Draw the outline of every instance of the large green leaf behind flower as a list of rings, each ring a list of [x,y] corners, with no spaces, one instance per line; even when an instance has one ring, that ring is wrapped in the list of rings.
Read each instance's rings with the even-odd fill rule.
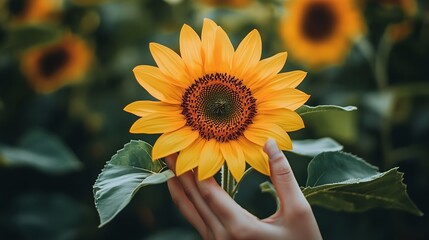
[[[375,208],[384,208],[402,210],[420,216],[423,214],[410,199],[406,191],[406,186],[403,182],[403,173],[398,172],[396,168],[380,173],[376,167],[353,155],[342,152],[323,152],[315,157],[309,164],[308,171],[307,186],[302,189],[303,193],[311,205],[316,205],[336,211],[360,212]],[[266,192],[271,194],[276,197],[278,206],[279,202],[273,185],[267,181],[260,185],[262,192]]]
[[[403,174],[399,172],[394,168],[382,173],[378,172],[378,169],[359,158],[350,154],[342,152],[326,152],[318,155],[309,163],[307,185],[302,191],[311,205],[317,205],[334,210],[340,210],[353,212],[358,211],[363,211],[377,207],[395,209],[406,211],[413,214],[422,215],[422,213],[410,199],[406,191],[406,186],[403,182]]]
[[[160,161],[152,161],[151,153],[152,147],[147,143],[143,141],[132,141],[126,144],[123,149],[119,150],[106,165],[98,177],[94,185],[94,192],[95,204],[100,217],[100,223],[99,227],[101,227],[110,221],[127,205],[138,190],[142,187],[149,185],[162,183],[166,181],[175,174],[170,170],[164,171],[165,165]]]
[[[339,151],[343,149],[343,146],[331,138],[327,137],[324,138],[316,139],[315,139],[293,140],[293,148],[291,152],[295,153],[300,155],[313,157],[323,152],[332,151]]]

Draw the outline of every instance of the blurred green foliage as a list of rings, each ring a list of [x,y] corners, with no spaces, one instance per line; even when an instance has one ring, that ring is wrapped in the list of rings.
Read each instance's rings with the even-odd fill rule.
[[[14,16],[17,2],[25,4],[25,0],[0,0],[0,143],[2,149],[0,160],[0,239],[168,239],[183,234],[183,239],[195,239],[195,233],[173,205],[165,186],[149,187],[138,193],[128,206],[112,221],[101,229],[97,228],[99,222],[92,195],[92,185],[106,162],[131,139],[140,139],[153,143],[157,135],[131,135],[127,131],[136,118],[122,111],[123,107],[132,101],[151,98],[136,82],[131,70],[137,65],[146,64],[154,65],[148,46],[149,42],[158,42],[178,51],[178,35],[182,24],[187,23],[199,32],[204,17],[210,17],[226,30],[235,46],[252,28],[257,28],[262,35],[264,57],[285,50],[277,33],[279,19],[284,12],[281,0],[257,0],[242,8],[207,6],[196,0],[172,0],[84,1],[62,0],[62,7],[52,11],[44,18],[32,20],[19,20]],[[359,110],[352,113],[321,113],[304,116],[306,129],[292,134],[294,139],[331,137],[344,146],[345,151],[352,152],[379,167],[381,172],[396,166],[404,175],[410,197],[426,215],[419,217],[402,212],[379,209],[357,214],[331,211],[315,207],[314,211],[325,239],[426,239],[429,234],[429,194],[429,90],[429,3],[424,0],[417,1],[417,13],[409,17],[400,7],[385,7],[377,0],[362,0],[362,9],[368,30],[366,35],[357,42],[342,65],[314,71],[289,58],[284,70],[305,69],[308,73],[306,79],[298,88],[312,95],[308,105],[332,104],[344,106],[355,105]],[[21,60],[26,50],[49,44],[65,32],[71,32],[83,38],[94,54],[92,66],[81,82],[63,87],[48,94],[37,93],[31,86],[22,71]],[[243,183],[236,199],[247,209],[260,217],[267,217],[275,211],[275,203],[269,194],[262,194],[258,186],[268,178],[251,172],[252,177]],[[301,185],[305,185],[309,157],[286,153]],[[393,39],[389,32],[393,25],[405,22],[407,27],[401,38]],[[11,151],[25,152],[25,157],[17,158]],[[33,129],[39,129],[35,137]]]

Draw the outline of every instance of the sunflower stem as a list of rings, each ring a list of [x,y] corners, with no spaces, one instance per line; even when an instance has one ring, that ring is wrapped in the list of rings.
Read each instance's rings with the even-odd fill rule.
[[[228,178],[228,191],[227,191],[229,195],[233,198],[234,198],[233,191],[235,187],[235,183],[236,184],[234,179],[230,171],[227,172]]]
[[[235,196],[238,191],[240,185],[242,181],[245,177],[247,175],[254,170],[253,169],[252,167],[249,167],[244,173],[240,181],[236,183],[233,190],[232,191],[232,198],[235,198]]]
[[[235,181],[233,177],[226,164],[225,163],[222,167],[221,172],[221,186],[233,199],[234,197]]]
[[[226,164],[224,164],[221,169],[221,185],[222,189],[223,189],[227,192],[228,192],[227,189],[227,180],[228,182],[227,177],[228,179],[226,172],[228,172],[228,168]]]

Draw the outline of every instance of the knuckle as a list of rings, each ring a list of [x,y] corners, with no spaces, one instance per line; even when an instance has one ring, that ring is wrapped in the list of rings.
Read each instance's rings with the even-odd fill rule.
[[[302,202],[295,204],[295,205],[291,211],[291,213],[290,214],[297,218],[304,218],[308,217],[312,215],[312,211],[311,207],[307,201],[303,202]]]
[[[188,187],[184,187],[183,190],[185,194],[189,199],[193,199],[194,195],[194,190],[193,192],[192,188]]]
[[[284,164],[279,164],[278,168],[276,168],[275,174],[281,176],[288,176],[292,174],[292,171],[290,167]]]
[[[287,176],[292,175],[292,170],[285,157],[282,153],[277,153],[270,161],[270,166],[273,174],[279,176]]]
[[[272,156],[271,157],[271,161],[274,163],[281,164],[279,163],[284,163],[285,159],[285,157],[282,152],[279,152],[277,153]]]
[[[278,178],[282,179],[284,181],[289,181],[293,180],[293,173],[291,167],[287,164],[283,162],[279,162],[279,164],[274,165],[272,170],[272,174]]]
[[[200,193],[202,198],[205,202],[210,203],[212,200],[213,199],[212,192],[204,189],[200,189]]]

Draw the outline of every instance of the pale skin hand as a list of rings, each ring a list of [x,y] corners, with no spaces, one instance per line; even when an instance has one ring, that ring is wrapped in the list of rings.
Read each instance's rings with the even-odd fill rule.
[[[311,208],[301,191],[285,156],[278,148],[274,140],[270,138],[264,146],[264,151],[268,154],[271,173],[271,179],[279,197],[281,206],[279,210],[271,216],[265,219],[259,219],[238,205],[217,183],[213,178],[203,181],[197,181],[195,172],[190,171],[178,177],[174,177],[168,181],[168,187],[173,200],[186,219],[192,224],[204,239],[226,240],[231,239],[251,239],[312,240],[322,239],[319,229]],[[168,166],[174,171],[174,165],[177,155],[171,155],[166,158]]]

